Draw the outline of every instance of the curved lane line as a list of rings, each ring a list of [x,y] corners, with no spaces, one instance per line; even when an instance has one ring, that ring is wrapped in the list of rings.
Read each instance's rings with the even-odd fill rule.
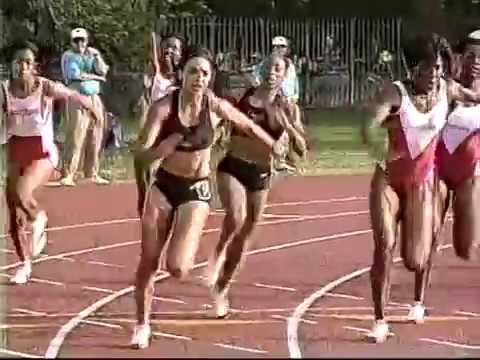
[[[45,354],[45,358],[56,358],[65,339],[79,324],[91,314],[96,312],[102,307],[120,297],[134,291],[134,286],[130,286],[130,287],[120,290],[92,304],[83,310],[76,316],[69,320],[59,331],[51,342]],[[367,234],[371,232],[371,230],[360,230],[330,235],[313,238],[267,247],[247,252],[247,255],[253,255],[265,253],[277,250],[300,246],[319,242]],[[191,270],[204,267],[208,264],[208,260],[195,265]],[[155,278],[155,282],[169,278],[170,274],[165,274]]]
[[[289,317],[287,325],[287,341],[290,358],[302,358],[302,354],[300,349],[298,337],[298,324],[305,313],[312,304],[340,285],[361,276],[370,271],[370,266],[349,273],[331,282],[321,288],[312,294],[296,307],[292,315]],[[447,244],[438,248],[438,250],[442,250],[453,247],[451,244]],[[395,258],[392,263],[397,263],[403,260],[401,258]]]

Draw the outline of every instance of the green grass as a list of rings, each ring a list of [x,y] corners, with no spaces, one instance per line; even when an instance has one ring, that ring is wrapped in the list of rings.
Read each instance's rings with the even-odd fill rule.
[[[348,174],[364,174],[372,171],[373,159],[369,156],[365,147],[361,144],[359,133],[360,117],[355,111],[348,109],[335,109],[333,110],[318,110],[308,114],[309,123],[307,127],[307,135],[310,145],[310,149],[307,160],[299,162],[300,174],[305,175]],[[105,152],[101,161],[101,175],[115,181],[125,181],[132,180],[134,176],[132,157],[127,149],[120,149],[110,153]],[[121,120],[128,141],[133,141],[138,131],[137,119],[129,118]],[[3,148],[0,152],[0,163],[4,156]],[[0,175],[0,179],[4,179],[4,171]]]
[[[349,109],[336,109],[332,110],[322,110],[313,112],[308,115],[309,120],[307,128],[307,135],[310,146],[310,152],[306,161],[301,162],[302,174],[307,175],[336,174],[363,174],[371,172],[374,163],[372,158],[368,154],[366,147],[361,143],[360,134],[360,125],[361,119],[357,111]]]

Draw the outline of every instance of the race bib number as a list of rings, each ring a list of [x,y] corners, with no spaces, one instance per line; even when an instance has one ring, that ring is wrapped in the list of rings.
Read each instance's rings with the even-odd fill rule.
[[[210,185],[208,180],[204,180],[198,182],[191,186],[191,189],[196,192],[197,196],[198,196],[199,200],[205,201],[209,201],[211,198]]]

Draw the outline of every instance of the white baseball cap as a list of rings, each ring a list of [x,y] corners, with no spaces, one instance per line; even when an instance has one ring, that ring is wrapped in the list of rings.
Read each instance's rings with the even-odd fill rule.
[[[476,31],[471,32],[468,36],[469,39],[480,40],[480,30],[476,30]]]
[[[81,38],[86,39],[88,38],[88,34],[86,30],[83,28],[76,28],[71,31],[71,37],[72,39],[77,38]]]
[[[272,39],[272,46],[288,46],[288,41],[286,37],[282,36],[277,36]]]

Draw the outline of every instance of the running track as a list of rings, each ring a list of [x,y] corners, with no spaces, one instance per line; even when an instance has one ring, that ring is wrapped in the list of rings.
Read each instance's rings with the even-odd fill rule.
[[[407,324],[405,318],[413,295],[413,275],[404,270],[400,263],[395,266],[392,276],[392,302],[389,306],[394,335],[386,344],[375,345],[364,342],[363,332],[371,326],[371,308],[368,275],[372,249],[367,207],[368,177],[358,176],[284,178],[276,184],[263,222],[255,234],[256,242],[232,291],[232,306],[236,311],[228,320],[210,320],[205,313],[209,300],[207,291],[198,284],[209,251],[217,239],[222,216],[219,212],[212,214],[203,237],[196,268],[187,282],[179,283],[160,271],[155,292],[153,329],[155,334],[151,348],[135,352],[128,347],[134,317],[133,280],[139,254],[139,230],[135,207],[135,187],[131,184],[121,184],[104,187],[85,185],[73,189],[49,188],[43,193],[50,217],[49,243],[46,256],[38,259],[34,268],[33,281],[25,286],[7,286],[8,302],[8,348],[0,350],[4,354],[40,357],[281,357],[383,357],[387,356],[426,357],[480,356],[480,285],[477,262],[466,263],[456,258],[450,246],[449,226],[445,231],[445,244],[435,263],[432,288],[428,292],[429,317],[424,325]],[[2,282],[7,284],[7,275],[14,271],[16,261],[10,242],[5,250],[8,263],[1,270]]]

